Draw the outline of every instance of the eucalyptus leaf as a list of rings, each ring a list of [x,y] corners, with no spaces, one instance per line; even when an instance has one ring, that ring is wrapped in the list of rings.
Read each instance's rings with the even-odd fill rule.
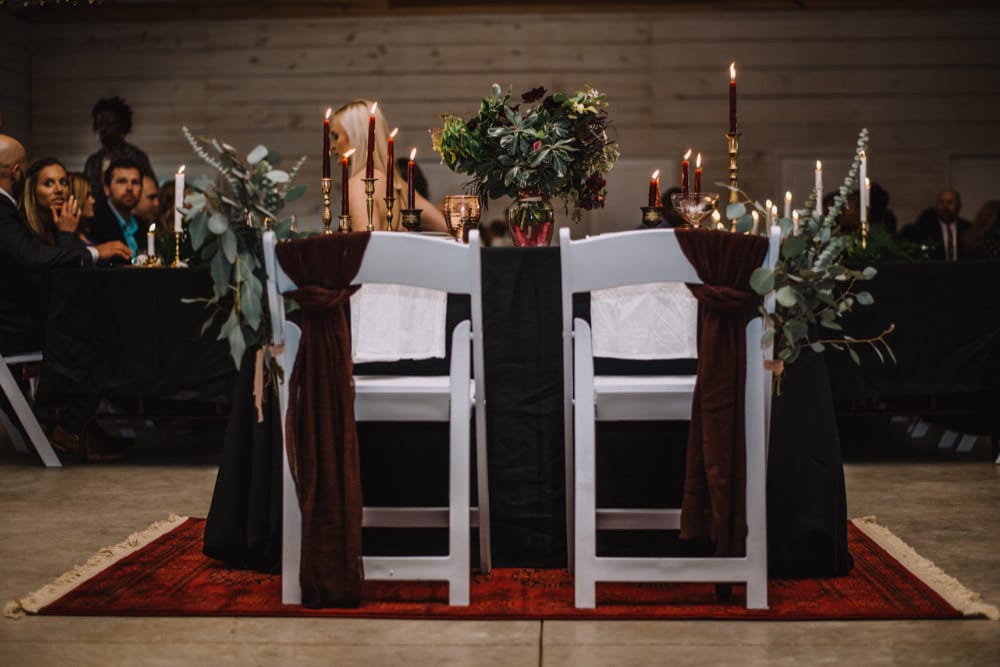
[[[789,308],[793,307],[797,302],[797,298],[794,289],[787,285],[777,289],[776,296],[777,302],[782,306]]]
[[[307,186],[303,184],[291,188],[287,191],[284,198],[286,203],[298,200],[304,195],[307,190]]]
[[[229,229],[229,221],[225,216],[219,213],[213,213],[208,219],[208,230],[217,235],[221,235]]]
[[[874,299],[870,292],[866,291],[863,291],[856,294],[855,298],[860,305],[871,305],[874,303]]]
[[[205,336],[205,335],[210,327],[214,322],[215,318],[214,312],[203,324],[200,331],[200,336]]]
[[[767,328],[764,332],[761,338],[761,344],[765,346],[772,344],[774,339],[775,332],[773,328]]]
[[[266,178],[277,184],[282,184],[290,182],[290,177],[288,173],[282,170],[275,169],[270,171],[266,174]]]
[[[858,354],[854,349],[849,347],[847,350],[852,360],[856,365],[860,366],[861,362],[860,363],[860,358]]]
[[[198,251],[203,245],[208,235],[208,228],[207,224],[208,216],[203,212],[195,216],[188,225],[188,229],[193,249]]]
[[[727,204],[726,211],[726,218],[730,220],[734,220],[743,216],[746,214],[746,207],[744,203],[740,202]]]
[[[878,271],[873,267],[869,266],[863,269],[863,275],[866,280],[870,280],[874,278]]]
[[[220,242],[222,253],[227,261],[231,264],[235,262],[237,256],[238,246],[237,238],[235,234],[231,229],[227,228],[220,238]]]
[[[810,344],[812,350],[817,353],[821,353],[825,350],[825,346],[820,342],[817,342]]]
[[[268,153],[268,149],[263,145],[258,145],[253,149],[251,150],[246,159],[248,164],[254,165],[267,157]]]
[[[210,263],[210,271],[212,276],[215,295],[221,299],[228,295],[232,267],[226,260],[222,252],[214,254]]]
[[[255,294],[253,283],[256,282],[258,286],[256,291],[260,292],[259,282],[254,276],[251,281],[244,282],[241,287],[241,307],[242,313],[250,327],[255,330],[259,328],[262,310],[262,305],[259,294]]]
[[[842,330],[843,328],[839,323],[834,320],[820,320],[820,325],[829,329],[836,330]]]
[[[759,267],[751,274],[750,281],[751,288],[758,294],[765,295],[774,289],[775,281],[774,270],[764,267]]]
[[[239,370],[246,347],[245,339],[242,331],[240,327],[236,327],[229,333],[228,338],[230,353],[234,361],[235,367]]]
[[[238,328],[239,324],[239,319],[237,310],[234,307],[230,312],[228,317],[221,327],[217,339],[220,340],[227,338],[232,330]]]
[[[805,249],[807,241],[804,236],[790,236],[785,239],[780,248],[782,257],[786,259],[794,258],[800,255]]]
[[[744,233],[748,232],[753,228],[754,224],[752,216],[748,214],[741,216],[736,222],[735,227],[736,233]]]

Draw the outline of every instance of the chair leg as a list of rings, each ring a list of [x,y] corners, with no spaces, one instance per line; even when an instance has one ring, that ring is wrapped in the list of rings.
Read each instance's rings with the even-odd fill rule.
[[[5,411],[0,408],[0,425],[11,440],[16,452],[21,453],[27,453],[29,449],[25,440],[16,424],[10,419]]]
[[[62,467],[59,459],[41,428],[31,408],[28,404],[18,384],[5,363],[0,362],[0,389],[7,397],[15,414],[14,415],[23,427],[29,440],[46,467]]]

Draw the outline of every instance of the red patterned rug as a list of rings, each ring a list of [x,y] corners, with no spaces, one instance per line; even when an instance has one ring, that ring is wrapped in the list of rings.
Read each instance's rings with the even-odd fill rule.
[[[736,586],[731,601],[718,602],[712,584],[598,584],[598,608],[580,611],[574,608],[572,578],[565,570],[497,569],[487,575],[473,576],[470,607],[448,607],[446,584],[398,582],[367,582],[363,607],[349,610],[313,610],[281,604],[279,576],[232,569],[201,554],[204,520],[175,518],[98,555],[87,565],[63,576],[59,581],[8,606],[7,614],[25,612],[55,615],[156,616],[269,616],[518,619],[765,619],[769,620],[874,619],[947,619],[971,614],[947,592],[952,605],[881,547],[870,534],[885,543],[870,527],[893,535],[873,522],[849,524],[849,548],[856,564],[848,576],[830,579],[770,581],[768,610],[746,610],[743,586]],[[972,615],[991,615],[987,604]]]

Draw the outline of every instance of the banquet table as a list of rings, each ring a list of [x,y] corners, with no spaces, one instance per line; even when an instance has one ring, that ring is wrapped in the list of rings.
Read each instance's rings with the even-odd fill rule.
[[[935,261],[915,263],[877,263],[877,276],[863,287],[874,295],[874,306],[857,306],[844,320],[845,333],[856,338],[874,337],[894,323],[895,331],[887,337],[897,361],[881,363],[870,349],[859,349],[863,363],[857,367],[846,354],[829,349],[825,352],[833,393],[840,414],[867,412],[931,414],[935,412],[971,414],[975,426],[992,437],[995,443],[1000,436],[1000,262],[978,261],[947,262]]]

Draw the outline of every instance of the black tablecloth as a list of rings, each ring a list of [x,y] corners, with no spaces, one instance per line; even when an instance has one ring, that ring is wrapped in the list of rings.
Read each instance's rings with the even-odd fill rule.
[[[219,322],[202,336],[200,332],[208,313],[201,303],[182,303],[181,298],[207,297],[212,294],[211,278],[207,269],[161,269],[111,268],[57,271],[53,273],[43,362],[39,390],[44,396],[82,394],[109,397],[141,397],[180,401],[229,402],[236,372],[225,341],[216,341]]]
[[[863,362],[860,367],[853,364],[846,354],[829,349],[826,353],[834,399],[840,402],[890,400],[905,397],[966,395],[965,403],[993,433],[994,438],[1000,437],[1000,262],[973,261],[963,262],[886,263],[876,266],[878,274],[871,282],[859,283],[858,289],[870,290],[875,299],[874,306],[857,306],[844,320],[845,333],[856,338],[874,337],[893,323],[896,330],[887,338],[898,362],[881,363],[870,349],[859,349]]]

